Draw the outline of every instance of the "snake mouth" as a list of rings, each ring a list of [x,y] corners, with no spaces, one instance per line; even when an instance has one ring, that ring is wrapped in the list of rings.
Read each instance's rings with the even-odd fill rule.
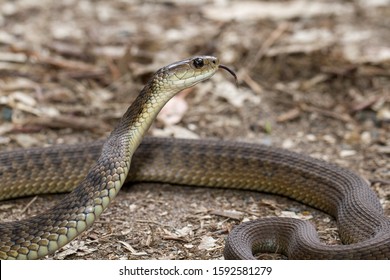
[[[234,77],[236,85],[238,85],[238,81],[236,73],[232,70],[226,66],[221,64],[219,66],[218,64],[218,68],[226,70],[228,72]]]

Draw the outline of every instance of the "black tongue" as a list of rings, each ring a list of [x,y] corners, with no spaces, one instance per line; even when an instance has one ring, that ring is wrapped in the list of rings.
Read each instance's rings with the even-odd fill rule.
[[[228,72],[234,77],[236,85],[238,85],[238,82],[237,77],[234,71],[227,67],[227,66],[220,64],[218,67],[227,71]]]

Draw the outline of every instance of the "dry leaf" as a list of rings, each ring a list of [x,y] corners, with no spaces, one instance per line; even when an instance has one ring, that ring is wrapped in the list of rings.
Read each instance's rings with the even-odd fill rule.
[[[199,249],[202,250],[208,250],[214,247],[215,247],[216,243],[217,240],[209,236],[203,236],[200,243],[198,246]]]
[[[185,99],[186,94],[184,91],[184,94],[180,94],[173,97],[163,108],[160,112],[157,117],[157,119],[163,123],[164,125],[169,126],[179,123],[188,109],[188,105]]]
[[[216,95],[223,98],[227,100],[229,104],[230,104],[237,108],[241,108],[245,105],[244,104],[246,101],[256,105],[260,104],[261,100],[260,96],[256,95],[251,91],[247,89],[242,88],[238,89],[234,84],[228,83],[218,83],[214,91],[215,95]]]
[[[209,213],[215,215],[216,215],[229,218],[235,220],[241,220],[244,214],[244,213],[237,211],[229,211],[225,210],[225,211],[214,210]]]

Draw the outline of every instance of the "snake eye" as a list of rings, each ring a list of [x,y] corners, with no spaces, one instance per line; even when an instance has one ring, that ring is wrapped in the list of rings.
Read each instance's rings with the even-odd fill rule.
[[[193,61],[193,63],[194,67],[198,69],[204,66],[204,62],[202,58],[195,58]]]

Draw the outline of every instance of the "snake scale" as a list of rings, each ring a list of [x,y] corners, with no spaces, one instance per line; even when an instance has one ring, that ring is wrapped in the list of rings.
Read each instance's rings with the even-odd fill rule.
[[[390,219],[385,215],[377,197],[365,180],[349,170],[310,157],[285,150],[260,145],[225,141],[148,138],[142,139],[157,114],[169,99],[178,92],[213,76],[218,69],[222,68],[235,75],[229,68],[220,64],[217,58],[209,56],[198,56],[171,64],[158,70],[149,81],[105,142],[11,151],[0,153],[0,200],[36,194],[71,191],[50,210],[25,220],[0,223],[0,259],[32,259],[41,258],[54,252],[88,229],[115,197],[125,181],[145,181],[197,186],[229,188],[267,192],[286,196],[326,212],[336,219],[343,244],[331,246],[321,243],[313,226],[307,221],[289,218],[266,218],[240,224],[232,230],[227,238],[224,253],[226,259],[253,259],[256,252],[278,252],[292,259],[390,259]]]

